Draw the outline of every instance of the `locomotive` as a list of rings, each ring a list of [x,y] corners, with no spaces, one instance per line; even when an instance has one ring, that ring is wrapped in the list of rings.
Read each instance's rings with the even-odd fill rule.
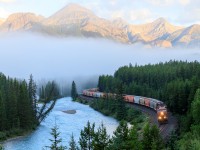
[[[156,99],[144,97],[141,96],[129,95],[124,94],[123,97],[124,101],[128,103],[132,103],[145,106],[146,107],[150,108],[156,111],[157,115],[157,119],[159,124],[167,123],[168,121],[168,117],[167,106],[161,101]],[[116,95],[116,94],[100,92],[99,93],[98,88],[91,88],[93,89],[89,89],[83,90],[83,93],[81,93],[85,96],[97,98],[115,97]]]

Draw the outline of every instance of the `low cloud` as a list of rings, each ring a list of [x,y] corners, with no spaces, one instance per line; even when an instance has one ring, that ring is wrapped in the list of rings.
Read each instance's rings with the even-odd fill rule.
[[[200,61],[200,51],[195,50],[173,49],[146,49],[141,46],[119,44],[111,41],[86,38],[88,39],[66,38],[61,39],[55,38],[49,38],[37,35],[17,34],[4,36],[0,36],[0,71],[9,76],[24,79],[22,78],[28,79],[30,74],[33,74],[34,78],[38,81],[42,79],[48,80],[51,79],[55,79],[61,83],[71,86],[71,81],[74,80],[78,82],[79,86],[83,83],[88,83],[94,86],[97,82],[99,75],[106,74],[112,74],[120,67],[130,63],[139,65],[152,64],[173,60],[183,60],[192,61],[196,60]]]

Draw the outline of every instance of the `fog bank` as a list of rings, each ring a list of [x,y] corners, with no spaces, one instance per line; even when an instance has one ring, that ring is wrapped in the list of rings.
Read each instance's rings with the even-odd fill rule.
[[[128,65],[129,63],[143,65],[151,63],[151,64],[173,60],[185,60],[189,61],[200,60],[200,50],[184,49],[163,49],[159,48],[149,49],[142,48],[142,46],[129,45],[125,45],[109,41],[96,39],[65,38],[61,39],[55,38],[49,38],[37,35],[23,34],[12,34],[4,36],[0,36],[0,72],[1,72],[12,77],[23,78],[27,79],[31,73],[36,80],[47,79],[56,79],[63,83],[66,81],[77,80],[87,82],[91,82],[91,79],[97,81],[98,76],[104,74],[112,74],[121,66]]]

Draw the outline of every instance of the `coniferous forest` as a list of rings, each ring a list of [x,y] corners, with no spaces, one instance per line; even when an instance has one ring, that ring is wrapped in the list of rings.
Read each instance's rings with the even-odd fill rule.
[[[133,65],[125,66],[120,68],[115,72],[113,76],[107,75],[103,75],[99,77],[99,81],[98,86],[100,91],[109,92],[116,92],[120,84],[123,84],[124,93],[134,95],[150,97],[158,99],[166,103],[169,109],[173,114],[177,116],[179,123],[179,128],[177,132],[180,138],[173,139],[174,145],[173,143],[171,149],[200,149],[200,123],[199,119],[200,113],[200,63],[195,61],[196,62],[173,61],[169,62],[152,65],[138,66],[139,65],[131,66]]]
[[[21,135],[28,132],[32,130],[40,124],[45,118],[51,110],[55,104],[57,95],[58,93],[54,92],[57,91],[55,84],[52,82],[51,86],[49,86],[50,91],[47,96],[44,100],[43,103],[39,109],[36,96],[36,84],[33,79],[33,77],[31,74],[29,81],[13,79],[5,76],[5,75],[1,73],[0,76],[0,141],[5,139],[9,137]],[[50,106],[47,107],[47,104],[51,98],[53,101]]]

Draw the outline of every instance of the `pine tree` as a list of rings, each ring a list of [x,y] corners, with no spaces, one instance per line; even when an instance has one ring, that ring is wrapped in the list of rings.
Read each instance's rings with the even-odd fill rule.
[[[152,150],[150,149],[158,150],[162,149],[164,144],[163,143],[161,135],[160,135],[158,127],[155,125],[154,124],[151,128],[150,125],[151,124],[147,123],[144,129],[143,133],[143,137],[142,141],[143,149],[147,149]]]
[[[72,133],[71,139],[69,143],[69,150],[79,150],[78,146],[77,146],[75,141],[74,138],[73,134]]]
[[[161,136],[158,128],[156,125],[153,125],[151,128],[151,134],[152,144],[151,145],[155,147],[152,147],[152,150],[155,149],[153,150],[158,150],[162,149],[164,144]]]
[[[6,121],[7,123],[6,117],[7,119],[6,114],[5,103],[2,97],[1,92],[0,90],[0,131],[4,131],[6,128]]]
[[[121,120],[125,120],[125,118],[127,115],[127,113],[125,103],[123,99],[123,93],[124,91],[123,86],[121,83],[118,87],[117,92],[117,100],[116,98],[117,102],[116,100],[117,104],[117,110],[116,115],[117,119],[121,121]]]
[[[176,142],[178,138],[177,134],[173,131],[170,133],[170,137],[168,141],[167,142],[167,147],[171,150],[176,150],[176,143],[174,142]]]
[[[143,149],[146,150],[151,150],[152,139],[151,135],[151,131],[149,123],[147,123],[144,128],[143,133],[143,137],[142,141]]]
[[[32,74],[30,76],[28,88],[29,94],[29,99],[32,106],[33,114],[32,113],[33,117],[33,120],[37,123],[36,117],[37,119],[36,115],[37,117],[37,104],[36,91],[37,87],[35,82],[34,82]]]
[[[51,111],[54,107],[56,103],[57,98],[61,97],[60,96],[58,85],[53,81],[51,82],[49,81],[45,86],[44,90],[45,98],[46,99],[42,99],[43,103],[43,104],[40,108],[37,113],[37,117],[38,125],[42,122]],[[52,102],[49,106],[48,103],[51,101]]]
[[[118,150],[128,150],[128,142],[127,144],[128,140],[129,136],[128,137],[129,131],[128,127],[127,122],[123,121],[122,120],[114,133],[114,135],[112,139],[112,143],[110,147],[109,148],[109,149]]]
[[[130,130],[129,129],[128,142],[127,144],[129,149],[134,150],[142,150],[142,145],[140,141],[139,142],[139,137],[135,126],[132,126]]]
[[[199,88],[196,92],[194,100],[192,103],[192,110],[191,108],[192,112],[193,119],[195,122],[195,124],[199,124],[200,122],[200,116],[199,118],[200,114],[200,90]]]
[[[80,139],[79,137],[79,142],[81,149],[82,150],[93,150],[93,141],[95,137],[95,133],[94,128],[95,128],[95,124],[90,125],[90,123],[88,120],[87,125],[88,126],[84,127],[84,130],[81,130]]]
[[[19,89],[19,93],[20,91],[19,95],[18,104],[18,108],[20,123],[20,127],[24,129],[29,129],[31,128],[33,124],[32,109],[32,105],[29,100],[27,87],[27,83],[24,81],[23,81],[20,86]]]
[[[78,95],[75,82],[73,80],[71,90],[71,96],[73,100],[77,100],[75,99],[79,96]]]
[[[109,135],[107,133],[106,129],[103,124],[102,122],[101,126],[100,126],[95,134],[94,143],[93,141],[94,150],[106,150],[104,149],[108,148],[109,144],[111,143]]]
[[[53,138],[52,139],[48,139],[52,142],[51,146],[46,146],[46,147],[51,149],[49,150],[64,150],[67,148],[59,144],[63,141],[62,140],[60,137],[60,132],[57,130],[59,129],[57,125],[55,123],[55,125],[51,130],[51,134]]]

